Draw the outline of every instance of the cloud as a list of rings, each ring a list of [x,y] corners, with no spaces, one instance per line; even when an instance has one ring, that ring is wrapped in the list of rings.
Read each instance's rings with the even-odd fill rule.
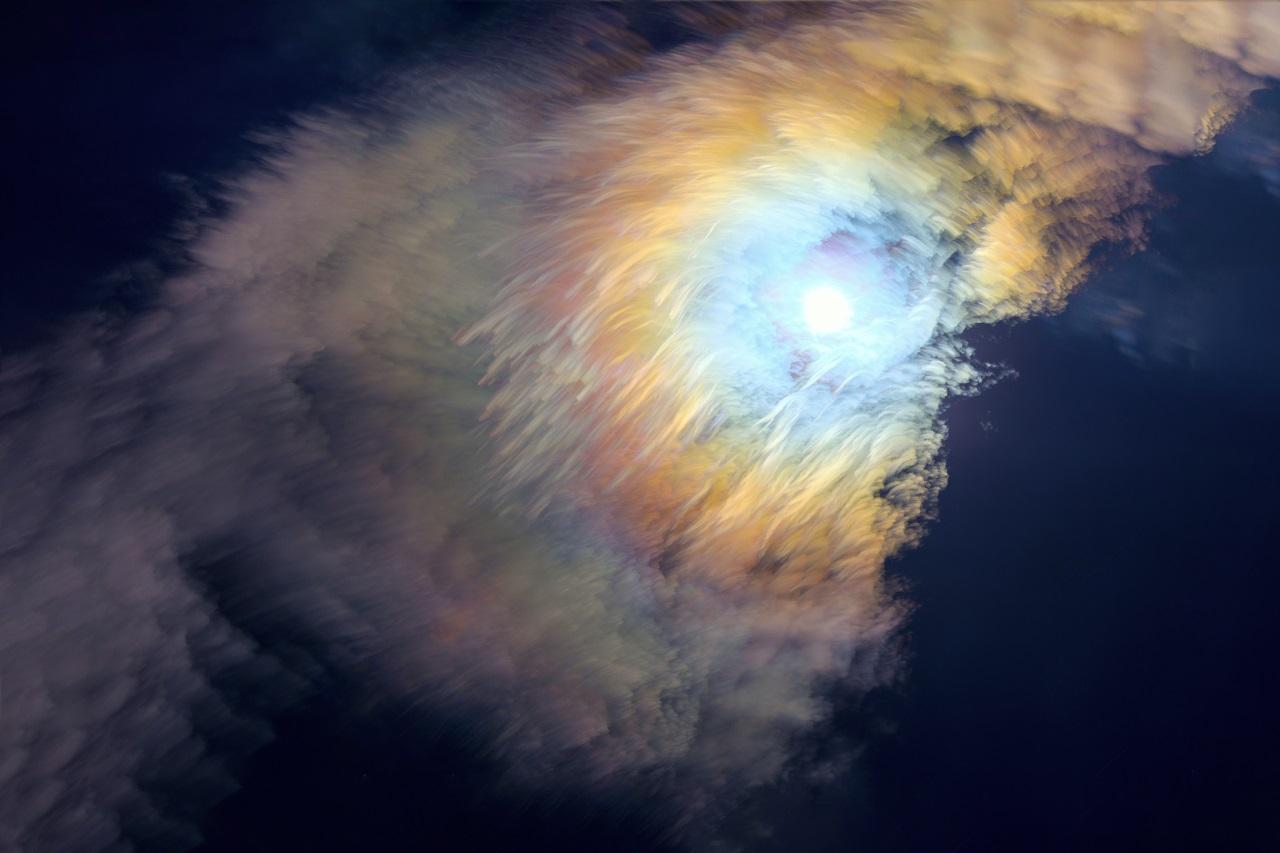
[[[941,402],[982,382],[958,336],[966,327],[1060,308],[1101,244],[1140,245],[1152,163],[1201,150],[1280,56],[1275,6],[943,6],[676,11],[705,39],[652,54],[616,10],[587,11],[526,36],[491,36],[491,49],[396,80],[379,101],[302,117],[260,169],[229,184],[230,213],[201,225],[189,270],[164,284],[154,309],[121,325],[81,321],[54,346],[8,360],[0,377],[0,562],[0,844],[55,850],[131,837],[189,845],[200,810],[232,786],[236,759],[268,739],[270,715],[307,694],[320,670],[348,672],[374,697],[413,695],[438,712],[465,714],[521,783],[657,793],[677,825],[785,772],[800,737],[828,715],[825,684],[871,688],[896,678],[896,632],[908,607],[881,575],[885,557],[918,541],[944,476]],[[809,285],[846,292],[856,321],[849,332],[816,336],[797,310]],[[191,788],[180,809],[165,806],[170,777]]]

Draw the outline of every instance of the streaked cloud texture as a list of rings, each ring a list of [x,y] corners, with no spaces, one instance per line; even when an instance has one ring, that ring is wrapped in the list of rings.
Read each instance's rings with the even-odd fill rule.
[[[426,713],[464,715],[520,784],[650,795],[677,829],[794,766],[796,740],[828,716],[827,686],[868,689],[899,677],[896,634],[909,605],[884,582],[884,559],[919,540],[945,476],[940,405],[985,381],[958,335],[968,327],[1060,309],[1100,250],[1140,247],[1151,200],[1149,166],[1205,150],[1253,90],[1280,73],[1280,5],[1239,3],[939,5],[688,7],[669,12],[700,36],[666,53],[653,51],[616,9],[587,9],[523,33],[488,36],[483,49],[401,77],[365,104],[311,114],[274,142],[270,161],[227,184],[230,212],[198,224],[189,270],[162,285],[154,308],[124,323],[82,317],[53,346],[5,358],[0,383],[0,847],[63,850],[109,844],[123,835],[191,845],[202,808],[233,788],[235,761],[270,739],[270,716],[309,693],[319,672],[341,671],[378,697],[416,696]],[[819,286],[847,294],[850,329],[817,335],[803,321],[804,293]],[[191,788],[181,809],[151,796],[167,779]]]

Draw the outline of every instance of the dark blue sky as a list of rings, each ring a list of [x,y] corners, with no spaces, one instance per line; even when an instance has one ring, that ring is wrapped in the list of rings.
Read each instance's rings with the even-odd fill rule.
[[[1156,218],[1146,253],[1110,262],[1065,315],[971,334],[980,356],[1017,371],[979,396],[956,400],[948,410],[950,479],[924,546],[893,561],[891,573],[911,589],[910,672],[899,690],[847,701],[827,737],[874,732],[866,759],[853,774],[818,788],[796,784],[762,792],[730,820],[730,834],[755,850],[1280,850],[1280,681],[1273,658],[1280,646],[1280,578],[1277,574],[1280,405],[1280,198],[1242,157],[1280,123],[1280,100],[1273,91],[1255,98],[1256,110],[1212,155],[1161,167],[1157,183],[1172,202]],[[0,352],[48,338],[68,313],[96,306],[125,313],[146,302],[149,286],[182,257],[174,224],[223,172],[253,157],[244,132],[281,121],[287,113],[358,89],[443,37],[465,45],[468,29],[506,11],[493,5],[444,6],[399,2],[334,5],[291,0],[268,4],[133,4],[124,9],[31,6],[6,51],[10,223],[3,237],[9,277],[0,295]],[[657,836],[642,803],[562,804],[496,794],[496,772],[443,722],[427,731],[401,714],[366,715],[346,705],[341,683],[327,697],[280,720],[278,740],[251,764],[244,787],[207,822],[211,850],[421,849],[465,842],[470,849],[653,847]]]

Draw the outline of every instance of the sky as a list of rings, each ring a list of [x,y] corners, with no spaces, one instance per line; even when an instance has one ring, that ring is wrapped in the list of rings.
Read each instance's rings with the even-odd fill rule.
[[[11,530],[33,530],[6,571],[20,605],[3,610],[9,684],[42,672],[51,705],[12,708],[62,721],[69,707],[112,708],[112,678],[129,713],[92,713],[80,738],[16,739],[36,769],[0,788],[16,815],[37,813],[44,779],[78,778],[127,804],[108,829],[41,819],[32,849],[120,835],[145,849],[414,849],[443,846],[770,850],[1275,849],[1277,772],[1273,529],[1280,377],[1272,324],[1280,228],[1276,92],[1259,91],[1209,154],[1181,151],[1150,170],[1147,236],[1136,253],[1102,253],[1059,313],[1037,314],[994,298],[988,310],[1020,315],[1016,323],[954,323],[943,364],[979,366],[938,398],[919,440],[942,442],[946,486],[904,500],[930,520],[885,539],[883,567],[803,612],[822,627],[761,659],[762,672],[818,672],[801,686],[775,680],[741,695],[803,723],[783,732],[737,722],[734,690],[692,687],[696,667],[738,673],[736,619],[760,632],[777,605],[703,568],[697,551],[663,546],[658,572],[698,579],[658,608],[626,573],[592,569],[646,546],[659,491],[642,482],[620,506],[639,514],[616,529],[591,517],[497,523],[456,512],[474,467],[453,459],[476,379],[441,343],[475,316],[464,293],[414,300],[416,241],[459,232],[458,258],[476,257],[498,225],[480,215],[498,206],[412,127],[461,108],[414,106],[516,79],[492,49],[496,31],[532,32],[521,55],[554,57],[569,42],[627,44],[616,28],[578,30],[576,7],[301,3],[29,9],[7,76],[23,131],[7,141],[14,175],[0,334],[11,507],[29,508]],[[660,48],[687,42],[689,69],[649,78],[631,46],[608,52],[554,97],[593,99],[600,74],[638,75],[624,122],[664,115],[643,93],[703,83],[696,70],[717,42],[637,11],[631,24]],[[564,175],[603,147],[614,114],[565,112],[553,96],[549,129],[529,154],[528,180],[586,193]],[[733,389],[730,424],[786,379],[736,369],[758,355],[761,326],[724,340],[703,330],[753,308],[735,295],[690,320],[689,339],[734,366],[716,385]],[[925,306],[903,255],[867,250],[915,219],[906,201],[875,224],[874,205],[840,208],[855,224],[815,262],[864,265]],[[648,739],[647,684],[613,667],[620,659],[635,672],[673,673],[660,695],[696,695],[723,721],[702,751],[680,752],[682,709],[659,704],[663,736]],[[517,299],[475,331],[516,366],[506,389],[547,388],[560,374],[519,379],[538,313]],[[492,474],[497,504],[605,490],[530,461]],[[578,751],[597,719],[579,672],[629,691],[634,710],[608,720],[619,746]],[[519,437],[540,397],[499,393],[516,460],[558,461],[571,451]],[[789,235],[777,187],[762,185],[745,198],[735,233]],[[151,632],[58,633],[61,607],[143,620]],[[553,270],[566,235],[535,220],[516,256]],[[132,725],[163,732],[140,755],[112,751]],[[452,256],[421,273],[462,281],[473,269]],[[769,271],[789,261],[751,254],[727,238],[720,249]],[[858,386],[865,363],[837,353],[834,374]],[[418,528],[438,524],[450,532],[423,558]],[[855,612],[852,646],[827,624]],[[486,138],[521,130],[498,122],[473,126]],[[485,582],[487,564],[531,566]],[[830,226],[804,212],[796,234]],[[800,400],[801,424],[829,417]]]

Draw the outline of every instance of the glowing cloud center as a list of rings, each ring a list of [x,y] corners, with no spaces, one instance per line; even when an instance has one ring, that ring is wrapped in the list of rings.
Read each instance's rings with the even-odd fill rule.
[[[847,299],[838,289],[828,286],[814,287],[805,294],[803,302],[804,318],[809,329],[816,334],[828,334],[840,331],[848,327],[852,318],[852,308]]]

